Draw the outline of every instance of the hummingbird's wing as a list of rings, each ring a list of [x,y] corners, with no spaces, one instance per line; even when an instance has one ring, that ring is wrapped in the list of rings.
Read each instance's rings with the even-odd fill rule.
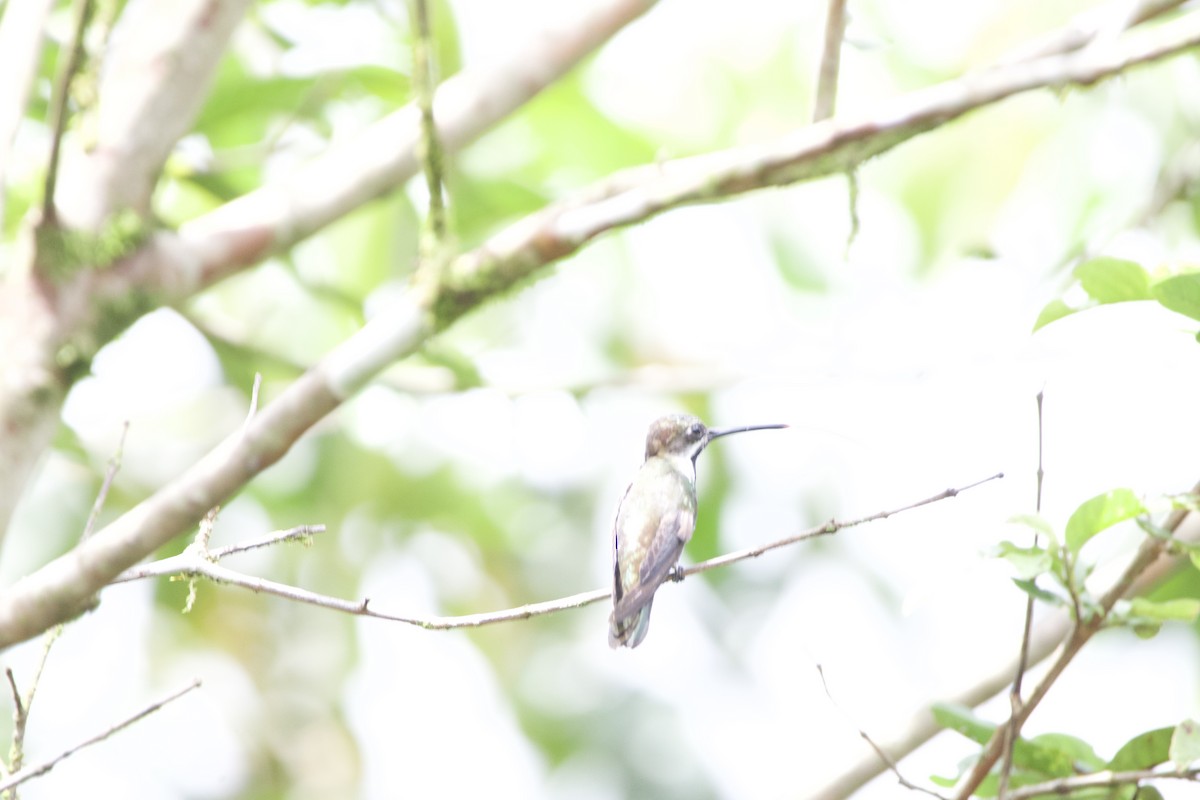
[[[614,619],[619,620],[627,619],[636,615],[653,600],[654,593],[678,562],[686,542],[691,538],[695,525],[695,515],[692,509],[682,508],[663,515],[653,537],[640,572],[638,584],[617,599],[614,608]]]

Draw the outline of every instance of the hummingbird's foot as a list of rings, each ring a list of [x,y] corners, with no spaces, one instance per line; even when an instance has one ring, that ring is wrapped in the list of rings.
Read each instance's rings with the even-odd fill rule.
[[[681,565],[677,564],[671,568],[667,574],[666,579],[672,582],[681,582],[686,576]]]

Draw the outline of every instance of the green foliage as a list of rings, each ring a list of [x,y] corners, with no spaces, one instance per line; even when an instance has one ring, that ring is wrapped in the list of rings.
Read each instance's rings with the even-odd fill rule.
[[[1185,315],[1193,319],[1200,320],[1200,273],[1188,273],[1171,277],[1154,284],[1154,296],[1162,305],[1171,310]]]
[[[1034,331],[1076,312],[1101,305],[1142,300],[1155,300],[1168,309],[1185,315],[1195,320],[1200,320],[1200,272],[1188,272],[1154,280],[1142,266],[1132,261],[1108,257],[1099,257],[1081,263],[1073,273],[1090,301],[1081,307],[1072,307],[1060,298],[1053,299],[1043,307],[1033,327]]]
[[[1078,507],[1068,520],[1065,533],[1065,542],[1068,549],[1076,555],[1087,541],[1100,532],[1120,522],[1143,514],[1146,510],[1140,499],[1129,489],[1114,489],[1090,499]]]
[[[1169,748],[1169,758],[1178,769],[1182,770],[1190,767],[1200,760],[1200,725],[1194,720],[1188,719],[1180,723],[1173,731]]]
[[[1143,732],[1132,738],[1124,744],[1107,764],[1107,768],[1114,771],[1132,771],[1148,769],[1166,761],[1168,757],[1168,750],[1174,728],[1166,727]]]

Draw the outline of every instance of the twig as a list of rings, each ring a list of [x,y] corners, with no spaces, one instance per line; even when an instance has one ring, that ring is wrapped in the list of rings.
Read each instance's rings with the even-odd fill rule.
[[[49,630],[44,636],[42,649],[34,668],[34,672],[23,698],[19,692],[13,671],[7,667],[5,671],[14,704],[13,719],[13,732],[10,747],[8,768],[9,774],[20,772],[24,757],[24,739],[30,712],[50,651],[64,628],[60,625]]]
[[[924,703],[909,719],[901,731],[882,741],[880,746],[899,761],[943,731]],[[808,800],[844,800],[884,771],[885,767],[874,753],[859,758],[854,764],[824,786],[809,796]],[[1015,661],[965,683],[965,688],[939,696],[938,700],[974,708],[1010,687],[1016,667]],[[1061,647],[1071,633],[1072,621],[1069,612],[1055,608],[1034,626],[1031,637],[1028,666],[1040,663]],[[1142,595],[1163,582],[1182,562],[1179,556],[1164,556],[1143,571],[1136,580],[1122,589],[1125,597]]]
[[[1117,13],[1122,13],[1128,5],[1128,0],[1115,0],[1107,5],[1089,9],[1073,19],[1066,25],[1045,36],[1022,45],[999,60],[1001,66],[1057,54],[1079,50],[1098,40]],[[1182,5],[1185,0],[1147,0],[1138,7],[1131,20],[1132,24],[1138,24],[1162,15]]]
[[[824,41],[819,70],[819,77],[812,121],[818,122],[833,115],[836,103],[837,88],[841,54],[846,24],[846,0],[828,0]]]
[[[327,529],[324,525],[305,525],[270,533],[242,542],[217,548],[204,553],[206,562],[211,563],[220,560],[228,556],[289,541],[305,541]],[[114,584],[149,578],[185,574],[195,562],[196,550],[190,549],[178,555],[169,557],[147,564],[136,566],[127,570],[113,580]]]
[[[92,535],[97,520],[102,510],[114,479],[121,466],[123,450],[130,423],[126,420],[122,423],[122,428],[116,449],[108,461],[105,474],[86,523],[81,539],[86,539]]]
[[[1080,789],[1110,787],[1139,783],[1149,780],[1177,780],[1196,781],[1200,776],[1200,767],[1181,770],[1147,770],[1120,772],[1104,771],[1083,775],[1060,778],[1041,783],[1022,786],[1011,791],[1008,800],[1020,800],[1053,794],[1068,795]]]
[[[1148,537],[1140,546],[1130,563],[1118,579],[1100,599],[1098,611],[1084,621],[1077,620],[1064,642],[1057,658],[1026,701],[1004,726],[1000,726],[985,747],[970,773],[959,783],[955,797],[964,800],[973,794],[1000,758],[1004,740],[1003,729],[1009,726],[1021,727],[1080,650],[1103,625],[1109,613],[1117,601],[1126,596],[1142,574],[1166,552],[1167,541]],[[1164,530],[1174,533],[1189,512],[1177,508],[1170,513],[1163,526]],[[1192,491],[1200,491],[1200,483]]]
[[[248,429],[258,409],[259,401],[259,394],[262,382],[262,373],[256,372],[254,377],[248,413],[243,425],[243,433]]]
[[[894,760],[867,734],[865,730],[856,724],[834,699],[830,690],[821,664],[817,663],[816,668],[826,695],[832,705],[852,727],[856,729],[859,735],[874,751],[880,759],[895,776],[900,785],[910,790],[920,792],[942,800],[947,800],[942,795],[928,788],[911,783],[903,776]]]
[[[1026,91],[1052,86],[1086,85],[1200,44],[1200,12],[1193,12],[1149,31],[1135,31],[1103,51],[1048,58],[969,76],[886,102],[872,115],[850,120],[826,120],[775,142],[681,160],[622,173],[594,189],[528,217],[451,263],[434,299],[418,291],[403,292],[391,308],[377,316],[261,410],[240,442],[227,441],[184,473],[80,546],[13,584],[0,598],[0,647],[21,641],[78,612],[89,598],[123,570],[149,555],[284,455],[300,436],[396,359],[415,350],[439,329],[609,230],[645,220],[669,208],[726,197],[753,189],[802,181],[840,171],[967,112]],[[287,203],[278,202],[280,188],[260,194],[247,206],[234,201],[181,229],[182,250],[165,254],[179,239],[155,236],[155,245],[122,262],[122,268],[141,276],[140,286],[157,285],[168,298],[189,293],[307,234],[388,187],[394,165],[384,165],[351,194],[314,200],[311,189]],[[345,163],[325,161],[314,189],[329,189],[328,168]],[[181,275],[180,253],[188,253],[193,270],[190,279]],[[100,280],[130,281],[122,270],[105,270]],[[359,149],[354,164],[372,160]],[[362,168],[339,176],[336,183],[359,174]],[[257,207],[269,199],[272,212]]]
[[[1010,693],[1010,720],[1016,720],[1022,704],[1022,686],[1024,674],[1028,664],[1034,606],[1033,595],[1027,595],[1026,600],[1022,636],[1015,675]],[[1004,726],[1004,738],[1003,761],[998,781],[997,796],[999,800],[1006,800],[1013,762],[1015,743],[1020,734],[1019,726],[1009,724]],[[1039,391],[1036,396],[1038,441],[1038,462],[1036,474],[1035,511],[1040,514],[1044,475],[1043,448],[1044,440],[1043,411],[1044,391]],[[1039,535],[1035,530],[1033,545],[1035,549],[1039,544]]]
[[[441,257],[441,246],[446,236],[446,217],[443,190],[443,154],[435,122],[433,100],[436,83],[432,53],[432,40],[427,0],[412,0],[413,36],[413,80],[420,117],[420,135],[416,152],[425,176],[429,199],[428,212],[421,242],[421,264],[432,269],[434,275],[438,275],[438,261]]]
[[[757,557],[769,551],[809,539],[832,534],[844,529],[887,518],[896,514],[953,497],[960,493],[997,479],[1003,478],[1003,473],[998,473],[960,488],[949,488],[938,494],[899,508],[844,522],[833,520],[789,537],[766,544],[744,549],[703,561],[678,572],[680,578],[751,558]]]
[[[58,755],[34,766],[19,771],[0,783],[0,792],[6,791],[49,771],[60,762],[80,750],[102,741],[195,689],[201,685],[201,681],[197,679],[187,686],[148,706],[128,718],[85,740],[67,749]]]
[[[203,553],[192,547],[175,556],[127,570],[113,582],[177,575],[189,578],[204,577],[217,582],[243,587],[259,593],[271,594],[291,600],[355,615],[400,622],[431,630],[469,628],[529,618],[585,606],[611,597],[611,588],[603,588],[566,597],[502,610],[465,615],[420,617],[379,610],[369,598],[357,601],[329,596],[231,570],[216,563],[223,555],[301,536],[293,529],[219,551]],[[798,534],[755,548],[735,552],[701,562],[677,573],[680,578],[758,556],[767,551],[885,518],[949,498],[1002,476],[998,474],[957,489],[949,489],[926,499],[895,509],[844,522],[831,521]],[[311,531],[323,530],[323,526],[312,526]]]
[[[42,224],[52,224],[56,223],[56,213],[54,200],[60,157],[62,140],[65,132],[70,85],[82,62],[84,46],[84,35],[92,9],[92,0],[74,0],[74,24],[71,40],[66,49],[66,61],[59,69],[54,88],[54,96],[50,108],[49,126],[52,132],[51,147],[45,180],[42,213]]]

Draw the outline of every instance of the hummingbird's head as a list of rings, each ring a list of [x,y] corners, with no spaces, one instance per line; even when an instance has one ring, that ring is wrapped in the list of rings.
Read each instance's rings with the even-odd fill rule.
[[[646,442],[646,459],[656,456],[685,456],[693,460],[697,457],[709,441],[708,428],[696,417],[684,414],[672,414],[657,419],[650,427]]]
[[[646,459],[661,456],[686,457],[694,461],[708,444],[715,439],[726,435],[754,430],[787,428],[786,424],[753,425],[721,429],[709,429],[695,416],[683,414],[672,414],[660,418],[651,424],[646,441]]]

